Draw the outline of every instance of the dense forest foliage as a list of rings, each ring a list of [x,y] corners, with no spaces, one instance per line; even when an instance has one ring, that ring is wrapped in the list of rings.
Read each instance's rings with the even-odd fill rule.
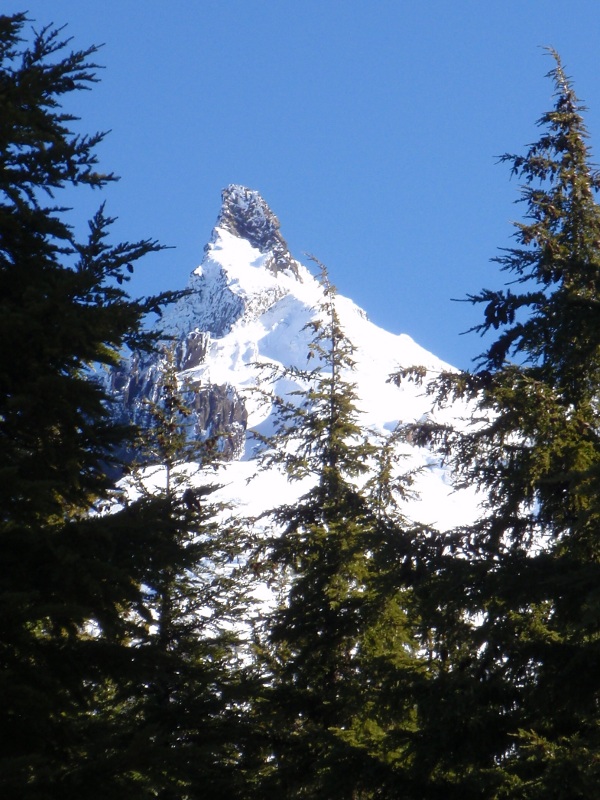
[[[296,394],[274,400],[275,433],[260,442],[262,467],[277,465],[305,487],[296,504],[275,508],[259,525],[212,501],[215,481],[190,480],[192,465],[219,472],[212,444],[191,442],[171,350],[163,349],[161,389],[142,430],[117,423],[95,367],[116,365],[125,346],[146,351],[163,345],[144,320],[174,298],[172,294],[132,300],[125,288],[134,262],[161,247],[153,240],[109,244],[111,221],[101,205],[83,242],[77,239],[59,191],[80,185],[100,189],[115,177],[99,171],[95,151],[104,134],[78,135],[66,101],[96,80],[95,48],[72,52],[60,29],[31,30],[25,14],[0,17],[0,331],[4,344],[0,366],[0,795],[8,800],[107,798],[268,798],[452,800],[587,800],[600,795],[600,208],[595,200],[600,178],[591,163],[581,105],[554,52],[555,106],[540,119],[541,138],[521,155],[503,156],[520,182],[525,216],[515,229],[515,244],[496,259],[511,288],[486,289],[468,298],[483,309],[480,331],[490,343],[472,371],[443,374],[428,384],[434,407],[468,399],[473,418],[459,429],[427,422],[401,427],[382,441],[361,428],[352,374],[354,349],[337,317],[334,289],[322,270],[323,301],[311,325],[314,370],[289,370]],[[408,436],[414,446],[428,447],[454,472],[457,486],[477,486],[486,498],[480,518],[472,525],[438,532],[406,519],[401,508],[412,477],[400,475],[395,444]],[[269,584],[273,602],[258,602],[257,587]],[[420,370],[406,370],[390,380],[421,380]],[[159,472],[149,492],[148,468]],[[121,460],[134,448],[137,462]]]

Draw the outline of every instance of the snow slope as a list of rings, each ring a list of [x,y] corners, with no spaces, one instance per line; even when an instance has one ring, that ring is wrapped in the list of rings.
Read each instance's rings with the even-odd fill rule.
[[[259,363],[313,368],[308,362],[310,336],[305,324],[315,317],[323,289],[309,269],[291,257],[279,230],[279,222],[258,193],[239,186],[231,186],[223,192],[223,206],[201,265],[192,273],[188,287],[190,294],[171,307],[164,321],[165,331],[180,343],[181,381],[190,387],[233,386],[246,408],[248,429],[258,428],[263,433],[270,430],[272,409],[260,403],[253,389],[260,381]],[[387,380],[399,367],[424,366],[431,377],[451,368],[405,335],[395,335],[375,326],[352,300],[338,295],[335,303],[342,327],[355,348],[356,369],[347,378],[356,384],[364,426],[378,433],[390,433],[398,423],[418,420],[430,412],[430,399],[425,396],[423,387],[408,383],[399,388]],[[469,491],[453,492],[451,477],[426,450],[403,444],[404,469],[422,469],[415,486],[419,497],[408,504],[406,514],[419,522],[447,528],[474,518],[477,498]],[[220,479],[224,486],[222,493],[250,514],[257,514],[277,501],[292,501],[301,489],[274,472],[257,474],[251,438],[237,458],[226,465]],[[202,338],[203,357],[186,358],[186,347]],[[283,395],[296,387],[281,380],[272,390]],[[456,408],[445,414],[459,416],[465,409]]]

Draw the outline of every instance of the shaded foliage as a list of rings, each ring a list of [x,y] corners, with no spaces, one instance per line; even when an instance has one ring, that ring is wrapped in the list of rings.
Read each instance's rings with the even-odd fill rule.
[[[78,242],[55,195],[69,185],[102,187],[115,178],[97,170],[95,148],[104,135],[79,136],[70,129],[75,118],[62,108],[70,92],[89,86],[95,80],[94,49],[70,52],[61,32],[49,27],[29,35],[25,14],[0,15],[0,332],[4,345],[0,359],[0,695],[4,720],[0,783],[3,797],[91,797],[100,791],[98,778],[113,756],[103,748],[107,719],[97,716],[97,691],[127,670],[129,658],[124,647],[130,632],[126,610],[141,604],[140,586],[146,566],[145,509],[126,509],[109,517],[97,513],[99,504],[111,496],[118,449],[133,433],[111,421],[109,398],[89,370],[91,364],[113,364],[124,344],[149,348],[155,338],[141,329],[142,319],[167,299],[167,295],[136,301],[123,288],[135,261],[161,247],[154,240],[108,245],[110,220],[101,208],[91,221],[87,241]],[[115,783],[113,796],[126,796]],[[103,785],[111,786],[108,770]]]
[[[432,579],[427,583],[428,617],[439,632],[436,651],[450,666],[432,684],[432,707],[423,746],[445,797],[584,798],[598,793],[598,663],[600,623],[597,587],[600,574],[598,539],[599,484],[598,393],[600,362],[600,328],[597,315],[600,266],[600,208],[595,199],[600,180],[590,160],[581,106],[555,52],[555,66],[550,75],[556,91],[556,106],[541,117],[542,136],[521,156],[503,156],[522,183],[520,200],[526,205],[525,221],[516,225],[516,245],[495,259],[512,276],[511,289],[485,290],[469,299],[483,306],[483,321],[474,330],[498,333],[471,373],[443,374],[431,389],[439,404],[468,399],[473,412],[469,423],[461,428],[432,423],[418,424],[412,432],[417,443],[433,445],[456,473],[458,485],[475,485],[481,490],[484,512],[476,524],[442,535],[431,555]],[[436,709],[451,708],[447,718]]]
[[[293,481],[306,479],[309,487],[294,506],[283,506],[272,511],[273,533],[262,545],[257,560],[279,588],[274,608],[266,614],[259,649],[265,673],[265,690],[261,700],[265,730],[266,765],[261,785],[261,796],[352,798],[397,796],[395,766],[405,763],[404,755],[416,728],[408,686],[421,667],[416,625],[407,582],[400,578],[396,559],[410,539],[393,499],[395,481],[404,490],[404,480],[396,474],[392,443],[377,443],[373,433],[362,428],[355,385],[351,381],[354,348],[340,325],[335,304],[335,291],[322,271],[324,298],[317,317],[307,325],[313,335],[309,350],[316,366],[312,370],[284,369],[285,376],[300,387],[285,398],[273,398],[277,421],[275,434],[267,440],[263,460],[270,467],[276,462]]]

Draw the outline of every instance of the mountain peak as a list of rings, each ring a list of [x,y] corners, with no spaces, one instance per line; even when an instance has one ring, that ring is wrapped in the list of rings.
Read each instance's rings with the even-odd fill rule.
[[[271,505],[274,492],[295,502],[293,492],[275,470],[259,471],[252,459],[256,440],[247,437],[248,427],[267,437],[273,430],[278,401],[269,402],[270,393],[296,403],[297,392],[307,387],[302,376],[317,370],[311,338],[321,314],[324,290],[306,267],[293,260],[279,231],[279,221],[259,193],[242,186],[230,185],[222,193],[222,207],[202,264],[193,271],[186,294],[167,309],[161,325],[163,333],[172,346],[182,399],[186,406],[185,429],[191,439],[214,442],[224,459],[230,459],[221,497],[239,497],[239,502],[257,516]],[[335,305],[342,328],[354,344],[355,369],[346,377],[356,388],[362,426],[376,436],[386,436],[400,422],[417,420],[430,413],[429,399],[418,385],[404,381],[399,389],[387,379],[402,366],[423,365],[428,376],[451,369],[404,335],[394,335],[375,326],[351,300],[337,295]],[[477,501],[451,487],[450,476],[427,451],[403,440],[398,451],[408,472],[415,474],[415,489],[422,491],[423,503],[414,505],[415,517],[434,526],[440,519],[447,528],[462,523]],[[157,353],[134,354],[109,376],[110,389],[116,396],[115,412],[143,428],[149,420],[149,401],[160,402],[164,357]],[[465,414],[465,407],[457,405],[436,415],[441,424]],[[256,365],[264,365],[276,379],[274,387],[267,383]],[[246,488],[249,478],[255,474],[257,478]]]
[[[237,184],[231,184],[222,191],[222,205],[217,222],[217,226],[248,242],[262,253],[271,255],[265,266],[274,274],[288,270],[299,280],[298,263],[289,252],[287,244],[281,234],[279,221],[259,192]]]

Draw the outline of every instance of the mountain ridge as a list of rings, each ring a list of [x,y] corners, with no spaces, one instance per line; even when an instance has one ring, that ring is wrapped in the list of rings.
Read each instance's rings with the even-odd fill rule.
[[[272,428],[272,408],[265,401],[264,385],[256,392],[261,380],[257,365],[307,370],[310,356],[310,332],[306,327],[314,319],[323,298],[323,287],[307,267],[292,257],[280,231],[279,221],[259,193],[233,183],[223,191],[221,208],[200,265],[190,275],[187,294],[166,311],[163,322],[164,335],[171,338],[183,399],[189,411],[190,436],[199,440],[217,437],[221,454],[228,461],[227,474],[244,481],[253,473],[253,466],[239,467],[240,462],[252,462],[255,447],[248,433],[251,428],[268,436]],[[408,383],[399,388],[389,383],[389,375],[401,367],[420,365],[432,375],[452,368],[403,334],[393,334],[375,326],[352,300],[337,294],[335,302],[341,325],[355,348],[356,369],[347,379],[357,385],[362,424],[375,435],[389,435],[399,423],[415,421],[431,410],[422,389]],[[161,355],[146,356],[133,355],[120,372],[114,384],[125,417],[143,424],[148,400],[157,400],[161,373]],[[447,475],[428,454],[405,444],[402,456],[408,468],[422,472],[431,498],[452,492]],[[287,377],[277,381],[268,391],[288,397],[300,387]]]

